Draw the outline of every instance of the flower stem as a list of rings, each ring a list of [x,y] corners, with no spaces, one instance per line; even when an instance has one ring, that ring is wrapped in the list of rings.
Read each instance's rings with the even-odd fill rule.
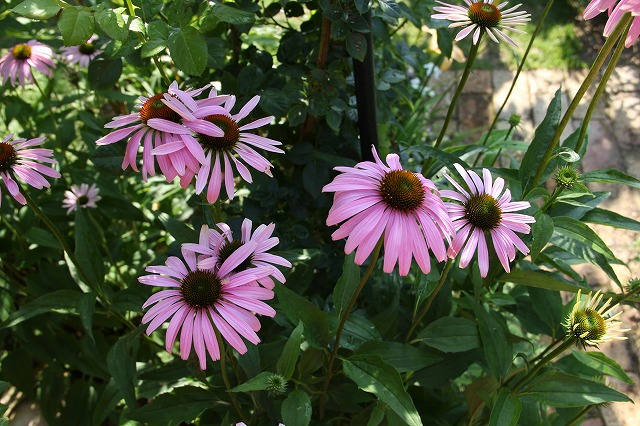
[[[632,17],[630,13],[626,13],[615,28],[612,34],[606,40],[592,66],[561,120],[552,138],[532,180],[524,191],[525,196],[534,188],[536,187],[553,155],[562,134],[578,106],[582,98],[597,76],[608,55],[623,32],[632,23]]]
[[[439,280],[435,288],[428,298],[419,314],[415,317],[405,337],[405,342],[408,342],[412,334],[417,326],[427,313],[435,298],[444,284],[444,283],[454,261],[454,258],[449,258],[446,263],[442,272]]]
[[[550,198],[540,207],[539,212],[540,213],[545,212],[558,197],[562,192],[565,189],[559,185],[558,187],[556,187]]]
[[[156,67],[159,71],[162,78],[165,84],[168,86],[171,84],[171,81],[167,75],[157,56],[153,56],[153,60]]]
[[[615,68],[625,46],[624,40],[630,28],[628,25],[627,29],[620,38],[617,45],[598,86],[593,96],[583,119],[583,120],[581,129],[574,152],[579,153],[583,143],[591,117],[597,105],[598,101],[605,89],[608,81],[612,73]]]
[[[585,416],[594,406],[595,405],[589,405],[585,407],[579,412],[570,420],[566,423],[566,426],[574,426],[580,424],[580,421],[584,415]]]
[[[532,368],[527,372],[527,374],[520,379],[513,388],[513,392],[517,392],[521,387],[534,377],[537,372],[548,363],[560,354],[575,344],[576,340],[575,336],[571,336],[565,340],[565,341],[552,351],[545,356]]]
[[[333,373],[333,365],[336,358],[338,350],[340,346],[340,341],[341,335],[349,315],[355,304],[358,297],[373,271],[376,265],[381,249],[384,237],[382,236],[377,243],[373,251],[373,254],[369,264],[340,320],[336,333],[335,343],[329,359],[327,370],[320,395],[319,411],[320,415],[320,419],[322,419],[324,414],[324,406],[327,396],[327,392]]]
[[[502,104],[496,113],[492,122],[483,140],[481,145],[485,145],[500,116],[514,89],[520,74],[526,62],[526,60],[534,42],[541,30],[545,19],[555,0],[549,0],[546,6],[538,20],[538,22],[521,60],[507,95]]]
[[[233,406],[239,416],[244,422],[248,421],[241,409],[238,403],[235,393],[230,391],[232,388],[229,381],[226,369],[226,359],[227,353],[225,345],[223,340],[218,330],[215,327],[213,327],[218,344],[220,352],[220,360],[221,374],[228,394],[231,400]]]
[[[508,139],[511,133],[516,126],[511,124],[508,130],[503,139],[505,141]],[[488,164],[491,168],[499,156],[502,150],[503,149],[499,149],[494,156],[492,161]],[[479,162],[483,155],[481,152],[475,159],[473,165],[472,163],[472,168],[475,168]],[[484,142],[483,140],[483,146],[486,141],[486,138]]]

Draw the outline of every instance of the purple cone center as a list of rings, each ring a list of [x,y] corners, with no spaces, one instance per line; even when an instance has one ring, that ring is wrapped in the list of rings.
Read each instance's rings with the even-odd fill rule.
[[[150,98],[144,103],[139,112],[141,121],[146,124],[149,119],[155,118],[159,118],[178,123],[180,122],[180,115],[177,113],[162,102],[164,95],[162,94],[156,94]]]
[[[593,340],[598,340],[605,336],[607,328],[604,318],[596,310],[589,308],[581,309],[572,314],[572,329],[576,337],[584,341]]]
[[[93,54],[96,50],[96,47],[91,43],[84,43],[78,46],[79,52],[85,55],[89,55]]]
[[[14,164],[16,163],[17,159],[17,153],[15,149],[9,144],[4,142],[0,142],[0,172],[6,172],[11,169]]]
[[[386,204],[397,210],[407,213],[412,212],[422,204],[425,198],[425,191],[419,178],[411,172],[404,170],[390,170],[382,179],[379,186],[379,193]]]
[[[31,57],[32,51],[31,47],[27,44],[18,44],[13,48],[12,53],[15,59],[21,60],[25,60]]]
[[[481,194],[479,195],[474,195],[465,203],[465,217],[472,225],[485,231],[488,231],[493,229],[500,225],[502,218],[502,211],[498,204],[498,201],[490,195],[486,194]]]
[[[180,290],[185,302],[193,308],[198,309],[212,307],[220,298],[222,283],[215,273],[210,271],[196,270],[188,273],[182,280]]]
[[[477,2],[468,7],[468,17],[473,23],[485,28],[496,27],[501,21],[502,16],[501,13],[495,5],[490,3]]]
[[[239,240],[232,240],[224,243],[220,249],[218,253],[218,266],[222,265],[236,250],[240,248],[244,244]],[[251,255],[231,271],[235,273],[243,271],[251,267],[253,259],[253,255]]]
[[[204,117],[203,119],[212,123],[219,127],[224,132],[224,136],[220,137],[216,137],[198,133],[198,140],[205,149],[216,151],[230,151],[236,144],[239,141],[240,131],[236,122],[231,117],[220,114],[215,114]]]

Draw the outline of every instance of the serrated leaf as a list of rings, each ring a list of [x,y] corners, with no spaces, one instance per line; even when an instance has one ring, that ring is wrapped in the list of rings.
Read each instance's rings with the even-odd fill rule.
[[[175,426],[193,421],[204,411],[214,405],[216,400],[215,396],[208,391],[204,389],[192,386],[184,386],[175,388],[170,392],[161,394],[155,397],[151,403],[142,407],[133,409],[126,414],[129,419],[149,424],[160,424],[170,426]]]
[[[366,56],[367,50],[367,41],[365,37],[361,34],[357,32],[349,32],[346,38],[346,48],[349,55],[354,58],[362,62]]]
[[[516,426],[522,409],[522,404],[518,398],[511,394],[509,390],[505,388],[501,388],[497,398],[492,408],[489,422],[489,426]]]
[[[422,424],[420,417],[415,407],[411,398],[405,389],[399,373],[391,366],[383,361],[379,356],[371,355],[356,355],[343,360],[343,368],[344,374],[355,382],[359,388],[366,392],[374,394],[379,400],[385,403],[408,425],[416,426]]]
[[[168,45],[171,57],[179,69],[188,74],[197,76],[201,75],[205,68],[207,60],[207,46],[206,41],[202,34],[195,28],[188,26],[177,30],[171,33],[168,38]]]
[[[294,372],[300,350],[300,346],[302,338],[302,334],[304,327],[301,321],[292,332],[285,344],[277,363],[277,370],[287,381],[291,378]]]
[[[52,311],[62,310],[64,312],[69,312],[76,308],[79,299],[82,293],[76,290],[63,289],[51,292],[38,297],[31,301],[26,303],[17,311],[11,314],[4,323],[0,325],[0,329],[12,327],[35,316]]]
[[[65,46],[76,46],[86,42],[94,33],[94,14],[79,6],[76,7],[67,7],[62,10],[57,24],[62,34]]]
[[[268,379],[274,374],[270,372],[266,371],[260,373],[254,377],[239,385],[230,390],[232,392],[249,392],[259,390],[266,390],[268,387]]]
[[[604,170],[598,170],[585,173],[581,175],[581,180],[584,182],[602,182],[626,185],[635,188],[640,188],[640,180],[617,169],[608,169]]]
[[[56,0],[26,0],[14,7],[11,11],[28,18],[36,20],[44,20],[54,16],[62,9]]]
[[[310,398],[307,393],[299,389],[296,389],[289,394],[282,404],[281,411],[282,418],[285,425],[298,426],[305,426],[309,424],[312,413],[312,407]]]
[[[209,14],[220,21],[235,25],[250,24],[255,21],[255,14],[229,6],[222,4],[214,4],[209,10]]]
[[[477,323],[468,319],[452,317],[443,317],[431,323],[419,333],[416,339],[424,343],[429,346],[444,352],[452,353],[468,351],[468,350],[481,347],[480,337]]]
[[[359,283],[360,279],[360,267],[355,264],[355,253],[350,254],[345,256],[341,276],[337,282],[333,292],[333,302],[339,318],[341,318]]]
[[[167,48],[167,41],[160,39],[151,39],[144,44],[141,49],[141,56],[144,58],[155,56]]]
[[[118,8],[114,9],[106,8],[95,13],[95,20],[103,31],[110,37],[115,40],[124,41],[127,39],[129,33],[128,28],[123,18],[124,8]]]

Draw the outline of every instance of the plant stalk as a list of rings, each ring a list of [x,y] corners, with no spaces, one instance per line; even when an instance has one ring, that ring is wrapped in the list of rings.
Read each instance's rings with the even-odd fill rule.
[[[574,345],[577,339],[573,336],[571,336],[552,351],[545,356],[532,368],[527,373],[527,374],[520,379],[513,388],[513,392],[517,392],[521,387],[534,377],[537,372],[548,363],[567,349]]]

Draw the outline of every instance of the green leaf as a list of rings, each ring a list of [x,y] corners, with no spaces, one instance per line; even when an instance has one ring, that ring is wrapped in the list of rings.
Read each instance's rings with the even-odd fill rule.
[[[479,332],[486,360],[490,370],[500,383],[504,379],[512,363],[512,346],[507,339],[507,331],[503,325],[492,311],[487,312],[482,304],[474,304],[473,307],[478,323]]]
[[[355,253],[350,254],[345,256],[341,276],[337,282],[333,292],[333,302],[339,318],[341,318],[359,283],[360,279],[360,267],[355,264]]]
[[[322,187],[330,181],[330,169],[324,161],[314,160],[305,165],[302,174],[302,183],[305,190],[315,198],[319,196],[322,192]]]
[[[64,43],[67,46],[76,46],[84,43],[94,34],[94,14],[79,6],[75,7],[67,7],[62,10],[57,25],[62,34]]]
[[[79,315],[82,323],[90,338],[94,341],[93,334],[93,315],[95,310],[96,296],[92,291],[88,293],[84,293],[79,297],[76,309],[77,309]]]
[[[180,244],[198,241],[198,233],[185,223],[174,218],[165,213],[161,213],[158,218],[162,223],[167,232],[173,237],[178,244]]]
[[[88,72],[88,77],[89,83],[92,89],[111,89],[119,80],[122,73],[123,64],[122,63],[122,58],[108,59],[101,58],[93,60],[89,63]],[[106,152],[97,150],[95,154]],[[100,148],[105,148],[101,146]]]
[[[415,407],[411,398],[405,389],[399,373],[391,366],[383,361],[379,356],[373,355],[356,355],[343,360],[343,368],[344,374],[355,382],[359,388],[366,392],[374,394],[381,401],[385,403],[408,425],[422,425],[420,417]]]
[[[516,426],[522,409],[522,405],[519,399],[512,395],[508,389],[502,387],[492,408],[489,422],[489,426]]]
[[[561,292],[533,287],[528,290],[533,310],[544,323],[548,325],[551,332],[551,336],[555,338],[559,333],[564,334],[561,330],[561,326],[563,319],[563,305],[560,293]]]
[[[201,75],[205,68],[207,60],[207,46],[206,41],[202,34],[195,28],[188,26],[177,30],[170,34],[168,38],[168,45],[171,57],[179,69],[188,74],[197,76]]]
[[[67,313],[75,309],[82,293],[76,290],[63,289],[47,293],[25,304],[17,311],[12,313],[9,317],[0,327],[2,329],[12,327],[35,316],[52,311],[60,311]]]
[[[345,323],[340,342],[340,346],[352,350],[364,343],[373,340],[381,340],[382,337],[376,328],[374,324],[364,317],[360,315],[351,315]],[[330,328],[334,333],[337,329],[339,321],[337,316],[334,312],[329,315],[329,322]]]
[[[43,247],[47,247],[59,250],[62,248],[58,240],[47,230],[40,228],[32,227],[23,235],[30,244],[36,244]]]
[[[356,32],[349,32],[346,38],[346,48],[349,55],[354,58],[361,62],[363,61],[366,55],[367,51],[367,41],[365,37],[360,33]]]
[[[537,213],[535,216],[536,222],[531,225],[533,241],[530,247],[531,251],[530,252],[532,260],[535,261],[542,250],[549,241],[553,234],[554,225],[551,217],[545,213]]]
[[[310,398],[307,393],[297,388],[296,390],[292,391],[283,402],[281,408],[281,413],[284,424],[288,426],[307,426],[310,421],[312,413],[312,407]]]
[[[137,336],[139,330],[135,330],[131,333],[120,337],[107,353],[107,367],[115,383],[118,387],[130,409],[136,408],[136,399],[134,381],[136,374],[135,361],[136,363],[136,355],[139,344]]]
[[[255,14],[229,6],[222,4],[216,3],[208,10],[207,15],[215,17],[217,20],[235,25],[250,24],[255,21]]]
[[[395,18],[401,18],[401,12],[399,7],[395,0],[378,0],[381,9],[384,13],[390,17]]]
[[[504,282],[509,282],[520,285],[558,291],[566,291],[576,293],[583,288],[574,284],[554,278],[550,273],[541,271],[516,271],[499,276],[495,281]]]
[[[559,372],[552,371],[540,375],[534,378],[519,394],[523,396],[527,396],[545,404],[556,407],[576,407],[606,403],[611,402],[628,402],[632,400],[627,396],[600,383]]]
[[[56,0],[26,0],[14,7],[11,11],[31,19],[38,20],[44,20],[53,17],[62,9]]]
[[[293,375],[300,351],[300,346],[302,339],[302,334],[304,327],[301,321],[292,332],[286,342],[277,364],[277,370],[285,379],[289,380]]]
[[[422,153],[425,157],[434,159],[441,164],[451,170],[455,170],[454,164],[459,163],[464,169],[472,169],[467,163],[457,156],[444,151],[442,150],[424,145],[419,147],[415,146],[412,146],[408,148],[409,151]]]
[[[629,384],[635,384],[635,383],[618,363],[614,360],[608,357],[604,353],[598,352],[587,352],[574,350],[572,354],[577,360],[591,368]]]
[[[309,344],[317,348],[324,348],[328,339],[328,315],[311,302],[295,293],[283,285],[276,285],[274,289],[281,306],[287,317],[294,324],[298,324],[301,320],[304,325],[304,335]]]
[[[93,289],[97,289],[101,287],[104,282],[104,270],[103,257],[99,250],[100,245],[98,242],[102,239],[91,222],[85,209],[77,209],[75,213],[75,257],[78,265],[82,270],[90,282],[84,283]],[[83,274],[79,276],[83,279]]]
[[[640,188],[640,180],[617,169],[608,169],[604,170],[598,170],[585,173],[581,175],[581,180],[584,182],[602,182],[627,185],[636,188]]]
[[[103,31],[114,40],[125,41],[129,35],[129,31],[124,19],[123,20],[123,15],[126,9],[122,8],[111,9],[109,8],[98,11],[95,15],[95,20]]]
[[[523,193],[527,193],[534,177],[548,147],[549,143],[552,139],[560,120],[561,112],[561,89],[557,89],[553,99],[549,105],[545,116],[542,122],[537,128],[533,139],[528,149],[523,158],[519,171],[520,180],[522,184]],[[551,161],[541,180],[543,182],[546,180],[547,172],[553,166]]]
[[[442,360],[442,358],[429,352],[410,345],[397,342],[370,341],[357,348],[353,355],[376,355],[395,368],[400,373],[417,371],[428,366],[433,365]]]
[[[448,317],[438,318],[419,333],[416,339],[431,347],[447,353],[463,352],[472,349],[481,347],[480,336],[476,322],[464,318]]]
[[[587,212],[582,216],[581,221],[586,222],[600,224],[617,228],[626,229],[637,231],[640,231],[640,222],[608,210],[598,208],[594,208],[593,210]]]
[[[254,377],[239,385],[229,391],[236,392],[249,392],[259,390],[266,390],[268,387],[268,379],[275,374],[270,372],[266,371],[260,373]]]
[[[133,409],[126,414],[129,419],[149,424],[175,426],[193,421],[205,410],[212,407],[216,402],[216,398],[208,391],[204,389],[192,386],[183,386],[175,388],[170,392],[161,394],[155,397],[151,403],[142,407]]]
[[[119,388],[116,385],[112,377],[106,384],[100,395],[96,404],[96,408],[93,413],[92,418],[94,426],[103,424],[104,420],[110,415],[112,411],[117,405],[122,398]]]

